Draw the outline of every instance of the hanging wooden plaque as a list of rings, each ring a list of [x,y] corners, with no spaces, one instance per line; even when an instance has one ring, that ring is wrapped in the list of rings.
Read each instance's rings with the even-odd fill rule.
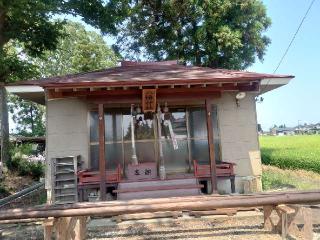
[[[156,110],[156,89],[143,89],[142,92],[142,104],[143,112],[155,112]]]

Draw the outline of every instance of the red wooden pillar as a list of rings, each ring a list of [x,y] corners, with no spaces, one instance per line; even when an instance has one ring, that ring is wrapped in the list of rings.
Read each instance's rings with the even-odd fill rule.
[[[206,115],[207,131],[208,142],[209,152],[210,163],[211,175],[211,189],[213,194],[216,193],[217,193],[217,181],[216,166],[215,157],[213,136],[214,132],[213,133],[212,119],[211,115],[212,107],[209,99],[206,99],[205,102]]]
[[[99,104],[98,108],[99,120],[99,163],[100,183],[100,200],[105,200],[106,198],[106,181],[105,183],[106,177],[106,170],[105,151],[105,130],[104,111],[104,106],[103,104]]]

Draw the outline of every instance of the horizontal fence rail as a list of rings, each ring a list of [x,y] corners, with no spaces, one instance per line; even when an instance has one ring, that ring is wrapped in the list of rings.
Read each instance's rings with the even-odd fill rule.
[[[18,199],[22,199],[24,197],[28,196],[34,192],[40,190],[40,189],[44,189],[44,183],[42,182],[38,183],[37,183],[16,193],[1,199],[0,200],[0,208],[4,207],[5,206]]]
[[[290,204],[320,203],[320,190],[313,191],[302,191],[286,192],[268,193],[245,195],[235,195],[219,196],[215,195],[207,196],[185,197],[154,199],[146,199],[123,201],[100,202],[92,203],[80,203],[62,206],[57,206],[53,205],[42,207],[37,207],[14,209],[0,211],[0,220],[39,218],[46,218],[53,217],[57,218],[62,217],[91,216],[104,216],[109,217],[123,214],[166,211],[209,210],[225,208],[252,207],[256,207],[269,205]]]

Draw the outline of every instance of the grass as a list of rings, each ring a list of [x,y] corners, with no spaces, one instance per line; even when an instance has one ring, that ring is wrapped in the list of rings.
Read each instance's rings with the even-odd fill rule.
[[[2,181],[0,184],[0,199],[10,195],[9,191],[7,190],[5,186],[4,187]]]
[[[266,165],[272,165],[284,169],[301,169],[315,172],[320,174],[320,135],[299,135],[297,136],[264,136],[260,137],[260,143],[261,151],[262,163]]]
[[[262,180],[263,190],[272,190],[295,189],[302,190],[319,189],[320,187],[320,174],[311,171],[301,170],[284,170],[273,166],[263,165],[263,169]]]

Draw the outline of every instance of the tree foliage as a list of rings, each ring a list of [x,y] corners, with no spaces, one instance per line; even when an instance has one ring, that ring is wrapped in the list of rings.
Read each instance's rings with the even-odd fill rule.
[[[65,21],[52,21],[54,16],[67,14],[80,17],[84,22],[102,31],[102,33],[115,36],[117,41],[113,48],[125,58],[138,58],[143,57],[156,60],[171,59],[178,59],[191,64],[213,67],[243,69],[251,65],[256,57],[261,60],[270,41],[263,33],[270,24],[270,20],[266,15],[265,7],[260,0],[202,0],[198,1],[188,0],[158,0],[154,1],[144,0],[80,0],[14,0],[10,1],[0,0],[0,83],[6,83],[26,78],[30,73],[34,73],[33,64],[25,56],[36,57],[43,57],[49,51],[55,50],[61,38],[64,34],[63,28]],[[6,94],[2,85],[0,86],[1,139],[2,150],[1,157],[3,161],[9,157],[5,152],[8,148],[8,123]],[[88,64],[95,65],[91,55],[85,54],[89,49],[83,51],[83,59],[77,59],[81,62],[88,60]],[[72,71],[81,70],[88,70],[84,65],[78,69],[74,67],[78,63],[73,59],[68,64]],[[54,74],[52,66],[45,68],[43,76]],[[20,47],[17,52],[11,52],[9,45],[18,43]],[[58,73],[64,73],[65,69],[60,65]],[[82,42],[90,46],[88,39]],[[52,57],[53,60],[58,61],[58,57]],[[74,37],[72,41],[78,41]],[[68,47],[74,47],[70,43]],[[99,68],[96,64],[93,68]]]
[[[34,65],[38,66],[38,69],[42,77],[56,76],[90,71],[115,66],[117,62],[117,58],[112,49],[108,47],[102,36],[95,32],[86,30],[82,24],[73,22],[69,22],[63,27],[64,36],[59,38],[57,45],[56,50],[52,51],[45,51],[43,56],[41,58],[31,59],[30,60]]]
[[[52,20],[53,16],[60,14],[70,14],[74,16],[80,16],[84,22],[100,29],[104,33],[115,33],[117,24],[119,24],[127,14],[128,10],[128,1],[110,0],[111,1],[95,0],[80,1],[74,0],[24,0],[14,1],[0,0],[0,81],[6,82],[8,75],[15,73],[19,66],[25,64],[24,59],[15,55],[9,55],[5,49],[5,45],[12,41],[21,43],[21,52],[30,56],[37,57],[42,55],[46,50],[55,50],[60,38],[65,33],[62,31],[65,23],[63,20],[57,21]]]
[[[26,101],[17,96],[10,96],[10,101],[8,107],[10,112],[12,116],[12,120],[15,122],[16,126],[15,130],[17,134],[24,136],[45,136],[45,110],[44,106],[37,104],[32,102]]]
[[[217,68],[223,68],[244,69],[254,63],[256,57],[262,60],[267,46],[271,41],[263,33],[269,26],[271,22],[266,14],[266,10],[263,4],[260,0],[203,0],[199,1],[189,0],[159,0],[155,1],[133,1],[130,13],[119,29],[115,49],[127,58],[137,58],[142,55],[145,58],[157,60],[170,59],[178,59],[191,64],[200,66],[207,66]]]
[[[83,25],[79,23],[67,22],[63,29],[64,34],[58,41],[56,50],[52,51],[44,51],[43,56],[36,58],[25,56],[30,64],[37,67],[34,73],[34,77],[40,76],[45,77],[70,74],[95,70],[113,66],[115,66],[117,59],[114,53],[106,44],[102,36],[94,32],[86,31]],[[24,100],[16,96],[11,96],[10,100],[9,109],[13,120],[16,125],[16,133],[23,136],[44,136],[45,132],[44,122],[45,124],[44,107],[38,104]]]
[[[3,83],[7,83],[12,79],[22,79],[15,76],[16,73],[24,71],[29,64],[24,58],[24,54],[34,57],[42,56],[44,51],[55,49],[59,39],[62,35],[62,28],[65,21],[52,21],[53,16],[61,14],[70,14],[81,17],[83,21],[97,28],[100,28],[103,33],[109,32],[114,33],[116,29],[116,25],[123,20],[123,16],[127,14],[127,1],[113,0],[106,1],[102,0],[88,0],[84,1],[72,0],[14,0],[10,1],[6,0],[0,0],[0,84],[0,96],[1,130],[1,161],[7,161],[9,157],[9,130],[8,119],[7,98]],[[10,42],[18,42],[22,45],[19,54],[11,55],[5,49]],[[0,178],[1,176],[1,164],[0,166]]]

